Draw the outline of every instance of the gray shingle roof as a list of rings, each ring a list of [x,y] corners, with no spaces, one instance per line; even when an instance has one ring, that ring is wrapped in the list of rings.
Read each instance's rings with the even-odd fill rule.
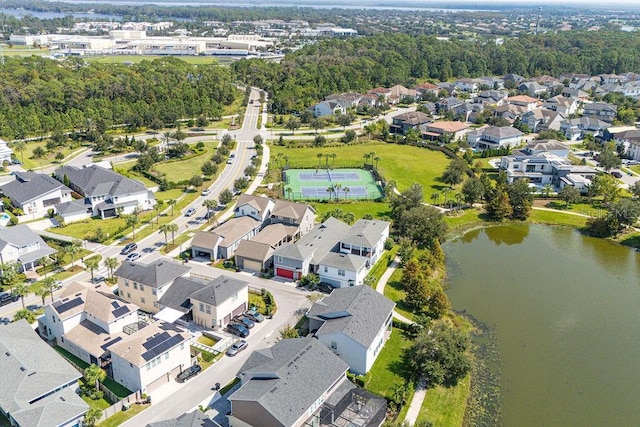
[[[257,196],[245,194],[241,194],[238,198],[236,205],[235,211],[237,212],[239,207],[248,204],[255,208],[261,215],[267,207],[268,207],[270,203],[273,203],[271,199],[267,197]]]
[[[136,262],[125,262],[115,271],[115,276],[127,279],[153,287],[163,286],[188,273],[190,268],[179,263],[163,259],[159,259],[147,265]]]
[[[64,358],[38,337],[29,324],[23,320],[0,327],[0,372],[2,372],[2,385],[0,389],[0,408],[9,413],[24,426],[56,426],[83,414],[89,407],[74,392],[74,387],[56,392],[36,402],[28,403],[61,387],[74,382],[82,376]]]
[[[278,199],[275,203],[274,207],[272,211],[272,216],[282,217],[294,220],[297,224],[301,220],[308,209],[315,213],[315,211],[310,205],[301,203],[294,202]]]
[[[486,136],[490,136],[498,138],[507,138],[511,137],[522,136],[523,134],[521,131],[513,127],[509,126],[497,127],[499,126],[490,126],[482,130],[482,134]]]
[[[360,219],[353,225],[345,236],[340,239],[342,242],[367,247],[373,247],[379,240],[384,231],[390,226],[390,222],[379,220],[370,220]]]
[[[274,252],[274,256],[280,256],[292,259],[302,260],[306,259],[313,253],[312,263],[316,264],[328,253],[333,250],[343,236],[349,232],[350,226],[337,219],[330,217],[323,223],[318,225],[306,234],[301,237],[295,244],[284,244]]]
[[[368,260],[366,257],[348,254],[340,253],[330,252],[320,261],[320,265],[324,265],[335,268],[350,271],[358,271],[365,265]]]
[[[74,200],[66,202],[55,205],[55,210],[61,215],[65,215],[75,213],[86,212],[91,208],[91,204],[86,204],[81,200]]]
[[[71,190],[60,182],[48,175],[28,172],[14,172],[15,180],[6,184],[1,187],[2,192],[8,197],[21,205],[43,196],[59,189],[71,193]]]
[[[100,195],[122,196],[142,192],[147,192],[146,187],[138,181],[123,176],[110,170],[101,167],[96,165],[92,165],[84,168],[80,168],[72,166],[65,166],[55,171],[56,177],[61,180],[66,175],[70,182],[86,196],[90,197]]]
[[[31,245],[39,244],[40,249],[49,249],[51,254],[56,251],[49,247],[39,235],[35,233],[25,224],[8,227],[0,227],[0,250],[4,249],[7,245],[12,245],[21,248]]]
[[[190,299],[195,300],[216,306],[221,304],[248,286],[248,282],[242,281],[225,275],[221,275],[210,282],[208,282],[206,287],[192,294]]]
[[[220,425],[209,418],[199,410],[195,410],[192,412],[183,414],[176,418],[147,424],[146,427],[216,427]]]
[[[239,372],[253,378],[248,380],[234,393],[228,398],[232,401],[254,401],[268,412],[284,426],[292,425],[306,414],[309,409],[335,382],[344,377],[349,366],[314,338],[282,339],[272,347],[253,352],[242,367]]]
[[[331,294],[316,302],[307,313],[307,317],[325,322],[317,331],[316,335],[338,332],[342,332],[366,348],[370,346],[379,330],[387,321],[395,306],[394,302],[367,286],[361,286],[334,289]]]
[[[207,287],[208,286],[207,281],[197,278],[178,277],[160,299],[159,303],[165,307],[169,307],[182,312],[187,313],[192,307],[190,300],[191,295]]]

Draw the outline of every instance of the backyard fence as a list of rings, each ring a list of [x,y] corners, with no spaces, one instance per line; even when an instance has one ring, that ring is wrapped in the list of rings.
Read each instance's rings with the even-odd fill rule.
[[[101,422],[114,415],[117,413],[122,411],[124,406],[130,407],[141,400],[141,396],[139,390],[126,397],[120,400],[109,390],[100,383],[100,389],[108,396],[110,395],[116,397],[111,401],[115,401],[115,403],[102,411],[102,415],[98,422]]]

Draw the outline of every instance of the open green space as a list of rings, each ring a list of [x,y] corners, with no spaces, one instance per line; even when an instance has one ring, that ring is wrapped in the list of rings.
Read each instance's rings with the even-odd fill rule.
[[[389,399],[391,398],[394,387],[402,386],[406,383],[408,376],[406,362],[403,355],[405,350],[411,346],[411,342],[402,330],[396,328],[392,331],[391,335],[385,344],[369,373],[365,377],[365,388],[369,391]]]
[[[546,211],[533,209],[528,220],[533,223],[539,223],[555,225],[563,225],[578,228],[583,228],[587,225],[588,218],[586,217],[560,211]]]
[[[375,288],[380,279],[396,256],[399,246],[394,246],[391,250],[387,250],[369,272],[368,277],[372,277],[372,286]]]
[[[416,182],[423,187],[425,200],[430,200],[430,195],[435,192],[440,192],[446,185],[438,181],[449,162],[448,156],[440,152],[413,146],[393,144],[378,142],[371,142],[362,144],[325,147],[293,147],[271,146],[271,164],[276,167],[284,166],[286,157],[291,168],[312,168],[318,166],[326,165],[327,161],[325,157],[318,158],[318,154],[336,154],[335,158],[330,158],[328,162],[329,166],[338,168],[355,167],[361,167],[365,161],[364,156],[373,152],[378,159],[377,165],[381,174],[387,180],[395,180],[398,190],[403,191]]]
[[[463,425],[464,414],[466,409],[466,404],[470,389],[470,377],[468,374],[464,379],[460,380],[456,386],[452,387],[436,386],[428,389],[417,420],[418,422],[427,421],[431,421],[435,426],[442,427],[459,427]]]
[[[384,295],[396,303],[395,311],[413,321],[413,313],[404,301],[405,297],[405,291],[401,280],[402,278],[402,268],[397,268],[389,279],[384,289]]]
[[[216,343],[217,341],[209,337],[204,335],[200,335],[197,339],[197,343],[198,342],[205,345],[209,347],[213,347]]]
[[[62,152],[65,158],[73,153],[73,152],[82,148],[81,146],[67,142],[64,147],[59,147],[50,152],[46,151],[46,153],[43,157],[39,158],[34,157],[33,153],[36,148],[40,147],[45,150],[46,150],[46,141],[42,140],[43,141],[31,141],[25,144],[25,148],[23,152],[18,151],[14,149],[14,153],[17,159],[22,162],[22,167],[26,170],[30,170],[43,167],[45,167],[58,162],[54,159],[58,152]]]
[[[390,211],[388,203],[384,202],[366,201],[361,201],[357,202],[353,201],[349,202],[344,202],[315,202],[311,203],[316,211],[318,218],[321,218],[325,213],[336,209],[340,209],[346,212],[351,212],[354,216],[356,220],[362,218],[367,214],[379,219],[388,218],[391,212]]]

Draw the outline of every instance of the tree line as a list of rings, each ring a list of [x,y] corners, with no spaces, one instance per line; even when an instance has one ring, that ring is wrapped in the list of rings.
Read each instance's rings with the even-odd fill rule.
[[[132,129],[144,127],[158,129],[187,117],[221,117],[224,105],[232,104],[237,91],[233,85],[229,70],[215,66],[194,66],[178,59],[169,57],[132,65],[90,63],[78,58],[69,58],[62,62],[33,56],[28,58],[6,58],[4,66],[0,68],[0,79],[3,83],[0,93],[0,135],[9,139],[20,139],[28,136],[48,134],[54,131],[85,132],[95,128],[101,133],[112,126],[126,124]]]

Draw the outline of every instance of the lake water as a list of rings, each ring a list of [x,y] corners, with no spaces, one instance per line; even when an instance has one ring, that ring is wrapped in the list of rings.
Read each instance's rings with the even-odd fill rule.
[[[465,310],[494,330],[500,359],[503,425],[511,426],[640,426],[640,293],[640,254],[633,250],[598,239],[586,237],[571,229],[523,225],[519,226],[504,226],[475,230],[444,246],[448,262],[449,296],[454,310]]]
[[[119,20],[121,17],[115,15],[111,15],[95,13],[70,13],[48,12],[44,12],[21,9],[0,8],[0,13],[12,16],[17,18],[21,18],[27,15],[30,15],[36,18],[43,19],[63,18],[66,16],[71,15],[75,18],[79,19],[104,20]]]

